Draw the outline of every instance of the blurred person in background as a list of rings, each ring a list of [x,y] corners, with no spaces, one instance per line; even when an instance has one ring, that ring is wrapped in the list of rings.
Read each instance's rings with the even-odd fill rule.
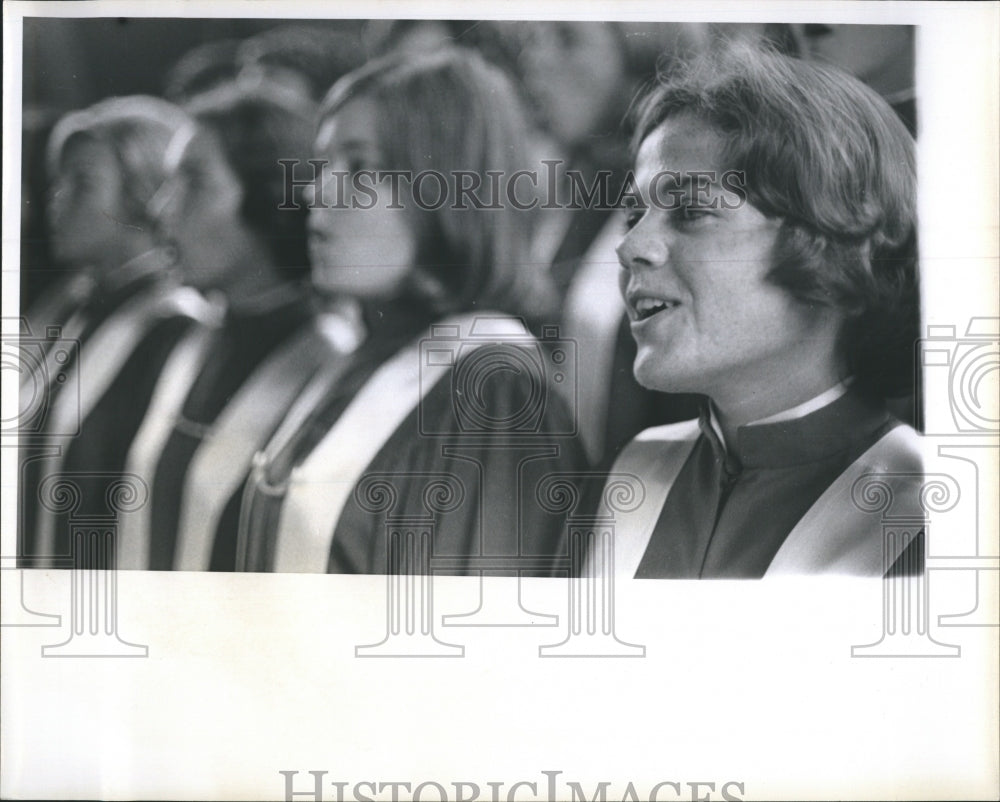
[[[653,88],[638,106],[634,141],[637,183],[643,195],[627,211],[628,231],[619,247],[621,287],[637,346],[634,374],[645,387],[706,395],[699,420],[645,430],[625,448],[612,470],[641,477],[646,491],[642,506],[616,521],[615,570],[624,578],[754,578],[779,574],[876,575],[921,572],[923,539],[883,541],[882,523],[853,502],[854,481],[868,473],[884,474],[887,491],[915,505],[922,472],[916,433],[889,413],[884,399],[912,384],[912,345],[919,322],[916,237],[916,179],[914,141],[888,104],[862,82],[839,70],[743,43],[694,60]],[[654,176],[679,175],[671,204],[653,202]],[[743,177],[743,202],[726,202],[727,170]],[[690,180],[695,170],[710,176],[699,198]]]
[[[330,86],[343,75],[364,63],[366,56],[360,37],[356,31],[296,23],[276,27],[251,37],[243,42],[237,53],[237,62],[240,70],[237,80],[241,82],[259,80],[283,85],[301,92],[316,102],[320,101]]]
[[[741,23],[709,23],[706,27],[709,42],[708,47],[714,49],[721,49],[734,42],[742,42],[754,46],[763,46],[789,56],[802,56],[802,42],[793,25],[785,23]]]
[[[229,39],[210,41],[188,51],[169,70],[164,85],[164,95],[173,102],[184,105],[196,96],[224,84],[235,82],[249,88],[261,81],[299,93],[317,102],[336,79],[363,63],[365,55],[360,36],[354,30],[343,30],[327,25],[314,26],[293,23],[274,27],[244,39]]]
[[[803,58],[833,65],[855,76],[879,93],[893,109],[913,136],[917,136],[917,112],[915,86],[915,30],[913,26],[890,25],[797,24],[792,27]],[[894,415],[919,429],[923,429],[923,411],[921,407],[919,387],[923,375],[916,371],[911,386],[903,389],[898,396],[887,400],[888,406]],[[912,353],[902,353],[899,358],[912,361]]]
[[[167,70],[163,85],[163,94],[165,98],[174,103],[182,105],[201,93],[215,88],[234,79],[239,70],[238,52],[244,40],[238,39],[214,39],[192,48],[185,53]]]
[[[126,449],[143,416],[160,369],[172,347],[195,322],[207,316],[207,306],[197,292],[178,286],[173,268],[174,253],[158,235],[147,206],[165,178],[164,160],[172,138],[186,125],[187,118],[179,108],[153,97],[135,96],[105,100],[85,110],[69,113],[57,124],[47,145],[51,188],[48,215],[52,255],[73,271],[66,281],[51,288],[26,315],[40,337],[48,325],[61,325],[61,339],[80,341],[76,364],[51,365],[41,376],[27,376],[21,393],[45,397],[49,416],[38,432],[63,433],[79,424],[80,432],[65,443],[61,454],[27,462],[22,473],[22,531],[27,538],[26,552],[46,558],[69,554],[69,532],[64,517],[37,506],[41,482],[58,474],[88,472],[92,479],[76,478],[84,511],[103,512],[106,485],[123,467]],[[53,377],[68,368],[76,377],[65,385],[79,388],[79,393],[61,392]]]
[[[510,76],[514,73],[517,55],[516,41],[509,32],[520,23],[499,21],[477,20],[379,20],[367,20],[361,32],[362,41],[369,56],[377,58],[393,53],[419,54],[457,46],[474,50],[488,62],[500,68]]]
[[[891,106],[914,137],[917,132],[917,116],[915,86],[915,30],[914,26],[892,25],[796,24],[793,28],[804,58],[831,64],[854,75],[878,92]]]
[[[48,183],[46,176],[46,145],[54,126],[62,114],[50,107],[39,105],[22,109],[20,253],[20,310],[32,331],[45,332],[30,322],[32,315],[40,325],[63,325],[79,303],[79,293],[66,290],[74,281],[69,281],[77,272],[76,268],[57,264],[51,254],[49,227],[47,219]],[[59,284],[66,284],[62,290],[52,289]]]
[[[524,255],[530,234],[529,215],[507,204],[499,208],[453,208],[453,199],[437,208],[418,205],[405,185],[396,204],[387,179],[358,194],[349,180],[367,170],[435,171],[446,177],[458,170],[509,175],[522,167],[525,127],[513,88],[500,71],[470,51],[451,48],[434,53],[393,55],[371,63],[335,84],[321,107],[314,156],[327,161],[309,212],[313,283],[322,296],[343,304],[342,319],[353,323],[357,344],[348,363],[332,362],[291,408],[274,438],[257,457],[243,497],[237,563],[242,570],[369,573],[390,571],[384,520],[369,508],[378,498],[396,502],[387,515],[433,515],[433,554],[452,558],[454,572],[471,573],[468,560],[479,555],[532,556],[543,563],[557,555],[564,523],[538,505],[533,489],[545,473],[578,471],[586,461],[573,433],[573,418],[551,372],[525,370],[524,354],[543,354],[518,316],[547,320],[552,307],[543,276],[525,269]],[[458,480],[462,487],[443,509],[428,505],[428,476]],[[444,339],[426,365],[421,343],[434,330]],[[346,178],[346,189],[332,178],[339,170]],[[476,349],[475,333],[491,335]],[[530,419],[517,423],[527,406]],[[497,337],[514,344],[491,345]]]
[[[523,23],[519,68],[538,121],[552,139],[551,157],[581,177],[574,195],[564,174],[559,179],[560,209],[544,210],[532,261],[548,265],[562,304],[563,335],[575,339],[588,370],[580,379],[578,415],[592,462],[605,465],[632,436],[650,424],[681,420],[695,413],[697,406],[691,397],[653,393],[638,386],[630,371],[635,352],[623,308],[617,300],[617,260],[613,251],[623,227],[621,215],[613,206],[623,187],[628,166],[627,144],[621,123],[637,90],[661,68],[667,68],[673,59],[704,46],[707,34],[702,25],[681,24],[586,22]],[[600,174],[605,173],[604,193],[587,202],[580,187],[592,187]],[[572,199],[576,208],[566,208]]]
[[[150,502],[122,520],[122,567],[170,568],[174,563],[179,534],[221,518],[232,488],[244,477],[254,452],[270,437],[281,413],[332,349],[315,325],[307,289],[306,211],[286,190],[285,169],[279,161],[304,162],[311,142],[315,107],[303,94],[280,84],[227,83],[196,96],[186,107],[194,120],[175,139],[167,155],[168,177],[150,205],[164,236],[176,246],[185,282],[205,294],[217,308],[216,324],[193,332],[175,348],[157,386],[155,398],[129,452],[128,468],[149,483]]]

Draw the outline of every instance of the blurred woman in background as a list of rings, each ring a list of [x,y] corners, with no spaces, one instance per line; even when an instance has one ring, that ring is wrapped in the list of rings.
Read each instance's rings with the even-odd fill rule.
[[[804,58],[812,59],[833,65],[852,74],[873,88],[889,103],[913,136],[917,136],[917,116],[915,82],[915,27],[907,25],[811,24],[796,24],[792,27]]]
[[[622,124],[632,98],[642,85],[678,57],[702,47],[708,35],[702,26],[691,24],[630,24],[602,22],[540,22],[524,24],[520,68],[537,120],[554,141],[550,158],[562,160],[558,182],[559,208],[541,210],[541,223],[532,260],[549,265],[562,305],[563,335],[576,341],[588,369],[579,386],[579,420],[592,462],[606,464],[633,435],[648,425],[680,420],[696,412],[695,402],[689,397],[652,393],[636,385],[630,371],[635,352],[622,307],[616,300],[617,261],[614,250],[624,224],[615,208],[628,168],[627,144]],[[591,188],[598,190],[591,199],[583,194]],[[572,180],[562,173],[567,169],[576,174]]]
[[[312,134],[314,107],[301,94],[280,85],[261,83],[251,89],[233,83],[198,95],[187,107],[194,120],[173,141],[168,157],[169,176],[151,205],[164,234],[178,249],[184,280],[212,300],[217,310],[215,325],[196,331],[178,345],[159,380],[155,400],[131,448],[127,468],[147,480],[152,495],[146,507],[126,517],[122,524],[122,567],[172,568],[181,532],[212,526],[222,515],[232,489],[242,481],[254,452],[265,442],[295,394],[331,352],[329,343],[316,328],[303,279],[307,272],[305,211],[286,190],[285,171],[279,160],[305,161]]]
[[[147,206],[165,178],[164,160],[171,141],[189,120],[179,108],[156,98],[135,96],[107,100],[63,118],[54,129],[47,148],[52,187],[48,212],[52,247],[57,258],[74,271],[66,282],[53,288],[27,315],[43,337],[47,326],[62,326],[61,339],[78,341],[81,349],[74,363],[54,364],[22,386],[22,392],[43,399],[48,418],[32,427],[36,432],[54,435],[75,434],[67,441],[63,455],[27,462],[22,491],[22,532],[35,534],[28,551],[47,557],[69,554],[68,529],[63,514],[36,507],[41,481],[60,473],[74,473],[84,511],[104,512],[106,484],[122,470],[128,446],[147,408],[159,370],[171,349],[195,320],[205,319],[208,307],[197,293],[178,286],[172,268],[174,254],[158,236]],[[60,392],[56,375],[72,375],[62,386],[79,388],[79,392]]]
[[[386,178],[358,193],[352,179],[365,171],[402,170],[412,177],[427,169],[449,178],[459,171],[508,175],[523,167],[524,126],[512,88],[501,72],[470,51],[449,49],[439,53],[390,57],[372,63],[337,82],[323,104],[314,155],[327,162],[309,213],[313,282],[321,295],[349,301],[342,318],[353,321],[358,344],[348,364],[332,363],[291,408],[276,436],[256,459],[243,502],[238,563],[246,570],[366,573],[390,571],[385,517],[425,516],[432,521],[434,554],[450,557],[452,571],[470,573],[469,560],[479,555],[532,556],[548,565],[559,545],[563,521],[540,508],[533,491],[540,478],[551,471],[575,471],[584,465],[571,414],[559,392],[554,364],[514,314],[545,320],[550,310],[545,277],[526,268],[524,255],[531,232],[527,215],[508,204],[500,208],[454,207],[454,196],[435,208],[417,203],[406,184],[397,196]]]

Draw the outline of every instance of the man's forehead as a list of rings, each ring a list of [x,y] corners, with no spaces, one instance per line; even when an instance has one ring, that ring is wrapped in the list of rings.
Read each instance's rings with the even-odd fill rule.
[[[636,160],[637,172],[669,170],[677,171],[721,169],[721,153],[724,140],[718,130],[700,118],[688,113],[669,117],[657,126],[640,144]]]

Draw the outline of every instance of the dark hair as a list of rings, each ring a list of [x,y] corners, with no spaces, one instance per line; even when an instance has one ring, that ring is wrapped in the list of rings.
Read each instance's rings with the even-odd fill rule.
[[[266,30],[248,39],[240,45],[236,59],[244,75],[258,68],[266,77],[269,69],[278,68],[292,71],[303,79],[313,100],[318,101],[334,81],[364,63],[365,55],[359,36],[353,33],[328,27],[295,23]]]
[[[527,128],[513,88],[503,72],[470,50],[449,48],[435,53],[391,55],[372,62],[336,83],[321,106],[320,124],[357,97],[376,102],[376,136],[387,162],[383,169],[411,171],[411,175],[430,169],[449,177],[462,170],[484,176],[487,170],[499,171],[507,178],[528,163],[523,151]],[[510,207],[455,209],[450,201],[436,210],[409,208],[416,234],[418,266],[436,278],[449,293],[444,311],[456,311],[485,306],[538,320],[552,309],[553,294],[544,274],[526,263],[532,220],[530,213]],[[484,205],[490,202],[485,191],[478,193]]]
[[[227,83],[196,97],[185,107],[198,121],[215,134],[232,171],[240,180],[243,190],[242,217],[267,245],[278,268],[293,271],[287,278],[296,278],[308,268],[305,208],[288,209],[284,170],[279,160],[306,160],[309,156],[315,106],[300,93],[264,82],[248,87],[235,83]]]
[[[168,71],[164,83],[164,96],[170,101],[181,104],[187,102],[200,93],[210,90],[234,78],[238,71],[237,55],[242,44],[240,39],[224,39],[210,41],[193,47],[181,56]]]
[[[875,92],[855,78],[835,68],[782,55],[764,46],[732,41],[720,49],[688,60],[654,86],[635,108],[633,150],[665,120],[682,113],[697,116],[726,136],[723,168],[743,171],[748,201],[766,215],[783,219],[769,279],[805,304],[835,307],[846,316],[839,344],[861,388],[889,397],[912,390],[912,350],[919,328],[916,234],[916,175],[914,140],[888,104]]]

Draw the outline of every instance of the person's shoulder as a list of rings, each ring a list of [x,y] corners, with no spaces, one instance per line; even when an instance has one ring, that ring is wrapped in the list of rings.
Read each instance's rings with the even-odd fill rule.
[[[901,474],[918,474],[923,470],[925,443],[924,438],[917,430],[905,423],[896,422],[893,426],[881,437],[859,458],[858,462],[869,465],[870,469]]]
[[[561,384],[568,382],[565,356],[555,353],[553,344],[535,337],[520,319],[499,313],[480,313],[455,319],[447,325],[441,324],[436,328],[451,331],[451,336],[432,342],[439,373],[436,383],[423,400],[425,424],[428,413],[442,419],[435,423],[443,429],[487,435],[525,436],[530,434],[567,436],[574,433],[573,416]],[[429,373],[422,380],[435,377]]]
[[[671,470],[684,462],[701,434],[698,419],[646,428],[628,443],[615,458],[612,470],[616,472],[631,472],[643,475],[657,474],[664,469]]]

